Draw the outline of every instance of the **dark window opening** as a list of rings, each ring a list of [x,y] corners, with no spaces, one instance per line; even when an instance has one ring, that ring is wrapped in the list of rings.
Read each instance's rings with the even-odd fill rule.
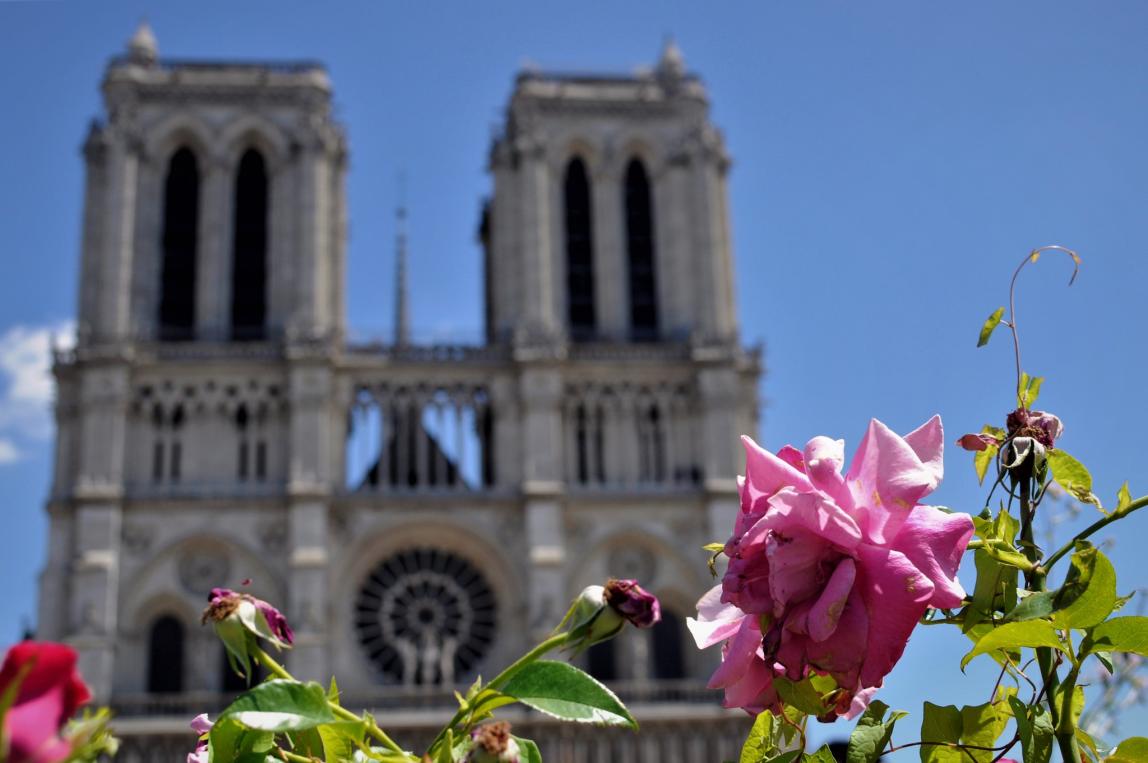
[[[584,341],[594,338],[596,325],[590,182],[582,159],[574,158],[567,167],[564,182],[566,275],[568,318],[571,338],[576,341]]]
[[[184,627],[175,617],[164,616],[157,619],[150,629],[148,652],[147,687],[149,693],[175,693],[183,690],[184,659]]]
[[[162,441],[155,441],[153,448],[152,476],[153,482],[161,482],[163,478],[164,449],[164,445]]]
[[[617,680],[617,674],[616,645],[614,641],[605,641],[592,645],[587,651],[587,668],[589,673],[600,681],[604,682]]]
[[[576,411],[575,420],[577,467],[577,481],[581,484],[586,484],[589,480],[589,457],[588,450],[589,440],[587,430],[587,420],[585,407],[579,404]]]
[[[163,214],[161,278],[159,308],[159,339],[166,341],[190,340],[194,338],[198,227],[199,219],[199,172],[194,154],[186,147],[178,150],[170,160],[165,183]]]
[[[268,179],[263,156],[254,149],[248,149],[242,156],[236,178],[235,189],[231,318],[231,336],[233,340],[260,340],[266,337],[266,288],[267,254]]]
[[[663,608],[661,621],[652,630],[651,673],[658,680],[680,680],[686,678],[683,644],[683,632],[684,628],[681,618],[673,612]]]
[[[266,479],[267,465],[267,446],[266,442],[261,440],[256,443],[255,454],[255,476],[256,480],[261,482]]]
[[[630,306],[631,338],[635,341],[652,341],[658,338],[658,310],[656,288],[651,191],[647,174],[641,162],[634,158],[628,164],[625,181],[625,208],[627,243]]]

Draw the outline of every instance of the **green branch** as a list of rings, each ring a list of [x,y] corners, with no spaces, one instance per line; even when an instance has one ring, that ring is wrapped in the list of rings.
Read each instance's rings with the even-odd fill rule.
[[[1050,570],[1053,565],[1062,558],[1073,551],[1075,542],[1087,538],[1109,524],[1130,514],[1135,511],[1148,505],[1148,496],[1144,496],[1131,502],[1122,508],[1115,511],[1111,514],[1095,522],[1087,528],[1079,533],[1071,540],[1058,550],[1043,563],[1045,570]]]

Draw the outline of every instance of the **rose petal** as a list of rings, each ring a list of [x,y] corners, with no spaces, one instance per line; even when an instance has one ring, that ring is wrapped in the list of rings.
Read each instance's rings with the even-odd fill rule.
[[[770,500],[771,512],[767,522],[780,529],[785,528],[799,527],[812,531],[827,541],[845,550],[855,547],[862,540],[861,530],[854,518],[839,506],[818,493],[798,493],[792,489],[782,489]]]
[[[845,558],[840,561],[809,612],[808,621],[808,632],[813,641],[822,642],[836,631],[854,583],[856,575],[856,567],[852,558]]]
[[[863,544],[858,549],[857,559],[860,573],[855,584],[861,593],[870,616],[865,659],[860,678],[862,688],[879,686],[901,656],[913,629],[925,611],[934,591],[933,583],[901,552]]]
[[[813,437],[806,445],[803,454],[807,475],[814,486],[839,500],[844,487],[844,478],[841,473],[844,462],[844,440],[836,440],[823,436]]]
[[[961,606],[966,592],[956,577],[957,570],[974,530],[972,519],[965,513],[947,513],[930,506],[918,505],[900,530],[891,547],[905,555],[935,586],[933,597],[928,602],[929,606],[940,608],[953,608]]]
[[[746,479],[748,487],[759,494],[770,496],[781,488],[791,486],[803,490],[812,490],[812,485],[805,475],[783,460],[762,448],[750,438],[743,435],[742,439],[746,452]]]
[[[711,589],[697,602],[698,618],[687,618],[687,626],[700,650],[718,643],[732,636],[738,630],[745,615],[739,608],[721,602],[722,585],[718,584]]]

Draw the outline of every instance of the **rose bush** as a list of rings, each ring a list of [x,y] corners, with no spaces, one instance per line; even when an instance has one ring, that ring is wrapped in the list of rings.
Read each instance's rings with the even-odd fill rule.
[[[76,668],[77,654],[72,648],[63,644],[47,642],[24,641],[10,648],[0,669],[0,697],[15,691],[14,701],[3,716],[3,742],[5,749],[0,749],[0,758],[10,763],[53,763],[67,759],[73,752],[73,742],[60,736],[67,721],[92,697]]]
[[[853,717],[863,711],[904,650],[912,630],[928,607],[959,608],[965,595],[955,573],[974,530],[972,518],[918,503],[942,482],[943,432],[939,416],[902,438],[874,419],[844,476],[844,441],[815,436],[802,451],[787,445],[775,456],[746,437],[746,475],[739,483],[741,503],[733,534],[723,548],[729,564],[722,580],[698,602],[699,617],[688,624],[701,648],[724,642],[722,663],[710,680],[710,687],[724,689],[726,706],[743,708],[754,715],[767,709],[779,714],[786,687],[812,676],[830,676],[836,684],[826,692],[824,682],[817,687],[825,702],[820,715]]]

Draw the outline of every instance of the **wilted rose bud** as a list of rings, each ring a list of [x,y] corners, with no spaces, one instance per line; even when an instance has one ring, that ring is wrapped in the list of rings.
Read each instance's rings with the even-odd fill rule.
[[[660,621],[660,605],[656,597],[646,591],[634,580],[626,580],[610,579],[605,587],[605,599],[609,607],[635,626],[641,628],[648,628]]]
[[[517,741],[510,734],[510,723],[502,721],[481,725],[471,732],[472,746],[465,759],[465,763],[519,763],[520,757]]]
[[[1063,425],[1057,416],[1046,412],[1019,408],[1008,415],[1006,422],[1008,434],[1013,438],[1028,437],[1034,439],[1046,449],[1055,447],[1055,441],[1062,435]]]
[[[293,642],[293,633],[285,617],[273,606],[267,602],[250,595],[223,588],[213,588],[209,597],[209,605],[204,611],[202,619],[205,624],[210,621],[218,625],[226,621],[238,622],[255,635],[268,639],[278,646],[290,646]]]

